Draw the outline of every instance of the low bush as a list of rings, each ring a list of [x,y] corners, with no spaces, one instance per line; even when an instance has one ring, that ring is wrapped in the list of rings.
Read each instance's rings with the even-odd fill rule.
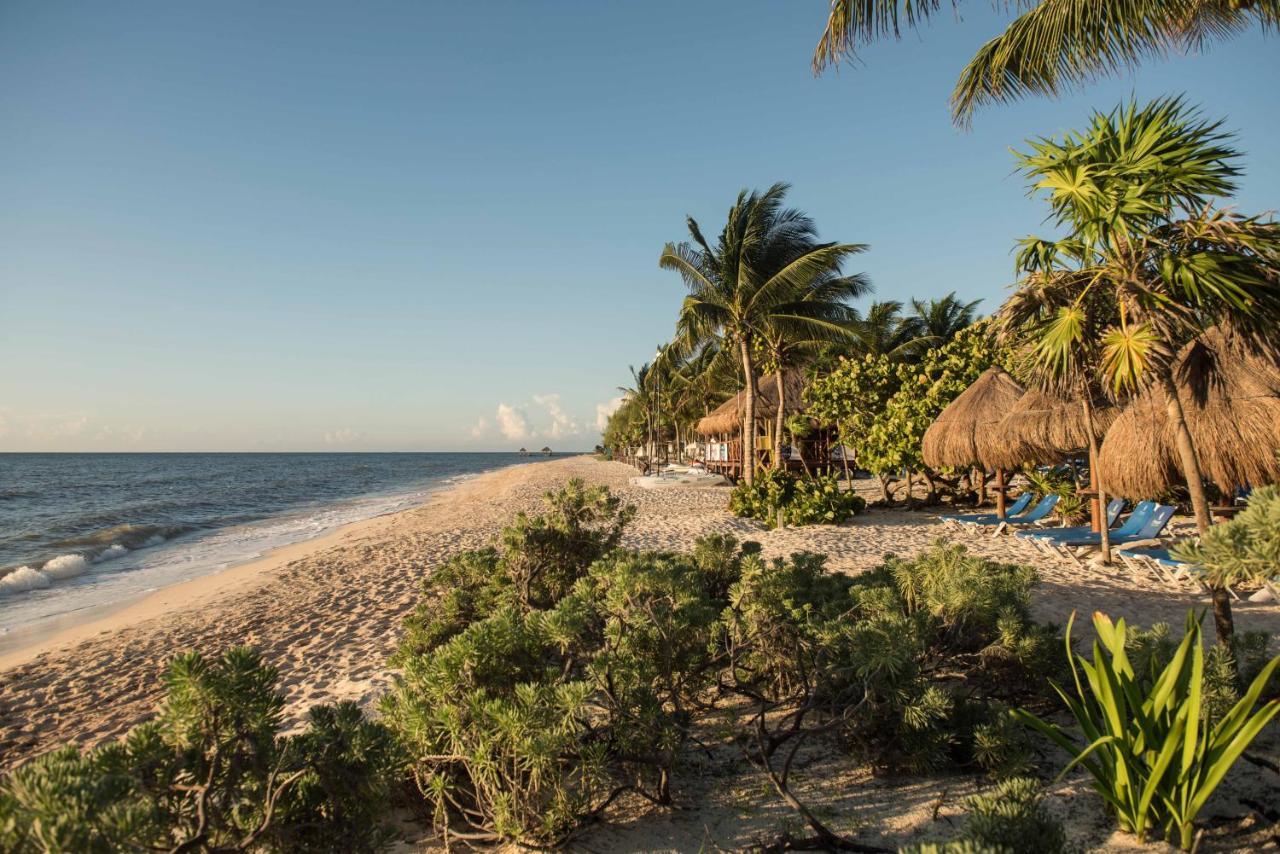
[[[946,843],[921,845],[900,849],[900,854],[1020,854],[1025,851],[1040,854],[1063,854],[1067,849],[1065,833],[1061,822],[1048,813],[1043,804],[1043,792],[1038,781],[1023,776],[1002,781],[991,792],[971,797],[965,802],[969,810],[958,838]]]
[[[1233,706],[1219,717],[1206,713],[1204,689],[1205,660],[1199,621],[1188,613],[1186,633],[1165,665],[1159,652],[1145,656],[1150,671],[1136,670],[1128,654],[1133,638],[1123,619],[1114,624],[1103,614],[1094,614],[1096,635],[1092,662],[1070,652],[1068,624],[1068,654],[1074,678],[1073,690],[1057,689],[1078,724],[1082,739],[1023,710],[1016,714],[1074,756],[1066,771],[1080,764],[1093,778],[1095,790],[1116,814],[1122,828],[1143,839],[1152,831],[1188,850],[1193,843],[1195,818],[1230,768],[1266,724],[1280,711],[1280,699],[1257,706],[1261,693],[1280,663],[1278,656],[1265,665]]]
[[[769,469],[757,474],[754,484],[740,483],[733,489],[730,498],[730,510],[735,516],[757,519],[769,527],[778,525],[839,524],[866,510],[866,501],[854,492],[841,489],[839,479],[834,475],[820,475],[812,477],[799,478],[783,470]]]
[[[155,721],[134,728],[124,739],[84,752],[68,745],[18,768],[0,784],[0,849],[7,851],[110,851],[140,849],[213,851],[373,851],[393,838],[384,815],[400,757],[388,730],[366,719],[353,703],[312,708],[307,729],[295,736],[279,735],[283,697],[274,690],[277,673],[252,650],[241,646],[212,661],[194,652],[176,658],[166,675],[167,696]]]

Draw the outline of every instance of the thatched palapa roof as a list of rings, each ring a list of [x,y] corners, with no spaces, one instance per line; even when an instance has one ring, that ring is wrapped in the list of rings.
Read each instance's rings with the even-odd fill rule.
[[[947,467],[961,468],[981,462],[977,440],[981,433],[991,431],[1025,393],[1023,387],[1003,369],[993,366],[982,373],[979,378],[946,407],[926,432],[923,439],[922,451],[925,462],[935,468]]]
[[[980,431],[977,438],[978,458],[983,465],[993,468],[1015,469],[1027,464],[1048,464],[1060,462],[1065,454],[1087,449],[1089,442],[1081,399],[1068,398],[1032,389],[1023,395],[993,429]],[[1092,418],[1095,437],[1100,441],[1119,413],[1119,409],[1103,401],[1096,401],[1093,407]]]
[[[741,391],[726,401],[698,422],[696,429],[701,436],[740,432],[745,406],[745,391]],[[776,372],[758,378],[754,412],[756,421],[765,421],[776,418],[778,403]],[[786,398],[785,417],[805,411],[806,406],[803,397],[805,378],[800,369],[791,369],[784,372],[783,377]]]
[[[1241,486],[1280,482],[1280,464],[1275,457],[1280,446],[1280,367],[1265,358],[1245,354],[1220,332],[1213,329],[1178,353],[1174,376],[1203,476],[1227,492]],[[1102,482],[1108,492],[1130,498],[1152,498],[1170,487],[1185,482],[1164,394],[1156,387],[1141,394],[1116,420],[1102,444],[1099,465]]]

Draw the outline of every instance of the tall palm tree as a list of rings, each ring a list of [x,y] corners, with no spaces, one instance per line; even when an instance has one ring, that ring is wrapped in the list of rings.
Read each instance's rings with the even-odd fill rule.
[[[1049,196],[1054,222],[1068,232],[1061,240],[1024,239],[1018,264],[1043,295],[1057,292],[1057,304],[1045,330],[1045,358],[1062,360],[1074,349],[1097,346],[1097,381],[1113,395],[1122,398],[1152,384],[1162,391],[1200,533],[1212,524],[1193,437],[1188,429],[1173,371],[1175,353],[1214,325],[1229,330],[1248,351],[1280,359],[1280,223],[1214,210],[1210,199],[1234,191],[1238,154],[1219,123],[1205,122],[1179,99],[1160,99],[1140,109],[1134,104],[1094,116],[1087,131],[1032,142],[1032,151],[1018,154],[1021,171]],[[1219,638],[1225,640],[1233,631],[1227,591],[1212,591]],[[1111,314],[1096,331],[1090,319],[1101,304],[1111,304]]]
[[[977,107],[990,103],[1011,101],[1029,94],[1055,95],[1132,66],[1147,58],[1201,49],[1206,43],[1231,36],[1256,24],[1269,31],[1280,24],[1280,0],[1003,0],[992,5],[1022,11],[1002,33],[984,44],[963,71],[950,99],[957,123],[967,123]],[[960,7],[959,0],[832,0],[829,16],[813,58],[815,74],[855,51],[858,46],[890,36],[899,37],[903,27],[918,28],[946,6]]]
[[[759,342],[769,366],[774,372],[778,402],[773,433],[774,452],[771,460],[775,468],[781,466],[780,449],[786,417],[786,371],[796,365],[804,354],[814,354],[827,344],[847,341],[854,337],[860,315],[848,302],[866,295],[873,289],[865,274],[839,275],[833,270],[801,285],[789,304],[779,306],[774,314],[766,318],[759,336]]]
[[[754,449],[756,376],[753,350],[768,321],[790,305],[802,286],[820,276],[838,274],[843,259],[866,248],[855,244],[818,243],[813,221],[799,211],[782,207],[788,185],[779,182],[764,192],[741,190],[714,247],[707,241],[694,218],[686,217],[691,241],[666,245],[659,260],[660,267],[678,272],[688,287],[677,325],[678,340],[685,346],[715,338],[738,354],[745,384],[742,439],[743,475],[748,484],[754,481],[755,458]]]
[[[903,304],[897,300],[874,301],[864,314],[860,315],[853,325],[854,342],[851,348],[856,355],[884,355],[893,358],[910,358],[918,348],[918,341],[923,333],[920,319],[902,314]]]

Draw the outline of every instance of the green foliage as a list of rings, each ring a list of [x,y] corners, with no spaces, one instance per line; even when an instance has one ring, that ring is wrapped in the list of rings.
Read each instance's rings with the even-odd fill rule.
[[[1176,558],[1204,568],[1209,584],[1216,587],[1228,587],[1243,583],[1255,583],[1272,580],[1280,573],[1280,487],[1270,485],[1255,488],[1250,495],[1247,508],[1230,521],[1213,526],[1200,537],[1199,542],[1187,541],[1174,546],[1170,551]]]
[[[572,479],[561,492],[545,494],[546,514],[531,517],[523,513],[503,533],[500,546],[461,553],[449,559],[423,581],[423,595],[405,625],[405,633],[392,664],[402,664],[406,657],[428,652],[456,635],[473,622],[512,602],[527,608],[545,607],[563,597],[592,562],[615,549],[626,525],[634,515],[634,507],[625,506],[604,487],[586,487],[580,479]]]
[[[1094,788],[1117,815],[1122,828],[1143,839],[1152,830],[1188,850],[1192,845],[1196,816],[1243,751],[1280,709],[1280,700],[1273,700],[1255,709],[1265,685],[1280,664],[1280,656],[1268,663],[1226,714],[1214,722],[1204,712],[1204,659],[1199,622],[1189,613],[1186,632],[1168,664],[1158,672],[1139,673],[1128,656],[1130,634],[1123,619],[1114,624],[1104,614],[1093,615],[1096,634],[1092,663],[1070,652],[1070,625],[1068,629],[1068,652],[1074,678],[1074,693],[1056,688],[1082,730],[1083,744],[1062,728],[1021,710],[1015,714],[1074,756],[1066,770],[1081,764],[1094,779]]]
[[[614,547],[629,516],[605,490],[585,490],[578,484],[549,499],[549,517],[520,519],[502,535],[502,547],[458,557],[445,583],[460,583],[471,589],[453,592],[455,605],[446,610],[426,600],[407,622],[408,631],[396,658],[403,671],[382,704],[387,722],[409,749],[414,778],[446,837],[461,832],[470,840],[510,840],[533,845],[558,845],[621,791],[636,790],[660,802],[670,801],[669,773],[679,760],[697,697],[714,678],[716,625],[741,567],[759,549],[722,536],[697,541],[692,555],[626,551]],[[519,579],[536,578],[535,595],[519,596]],[[434,597],[439,584],[430,581],[424,591]]]
[[[1068,850],[1063,825],[1044,808],[1041,785],[1032,778],[1016,777],[1000,782],[991,792],[971,797],[965,802],[968,810],[961,832],[955,839],[944,843],[930,843],[899,849],[900,854],[1020,854],[1025,851],[1040,854],[1063,854]]]
[[[807,715],[815,711],[841,718],[840,732],[854,751],[886,770],[922,770],[950,765],[983,767],[1000,776],[1023,769],[1030,756],[1025,738],[1008,726],[1001,697],[1010,687],[1036,684],[1029,676],[1047,661],[1053,634],[1029,622],[1025,601],[1035,573],[1026,568],[997,565],[966,554],[962,547],[938,546],[910,561],[890,557],[877,571],[852,578],[826,572],[822,556],[802,553],[774,561],[747,560],[725,615],[725,641],[735,685],[773,708],[792,708]],[[957,692],[955,681],[938,677],[944,671],[964,672],[965,690]]]
[[[1055,494],[1060,497],[1052,512],[1066,525],[1076,524],[1084,520],[1088,514],[1087,501],[1078,495],[1075,482],[1069,471],[1058,469],[1050,469],[1046,471],[1032,470],[1024,471],[1024,475],[1036,493],[1041,496]]]
[[[838,425],[842,443],[852,448],[859,466],[877,475],[925,468],[920,452],[924,433],[945,407],[992,365],[1011,367],[1011,355],[998,343],[991,322],[983,319],[965,328],[943,346],[928,350],[918,362],[898,361],[882,355],[842,361],[829,374],[815,378],[804,392],[813,418]]]
[[[124,739],[84,753],[69,745],[16,769],[0,786],[0,847],[7,851],[111,851],[134,847],[177,846],[183,850],[374,851],[392,838],[383,816],[399,755],[387,729],[366,720],[354,703],[312,708],[308,727],[296,736],[279,736],[283,698],[273,690],[277,671],[263,663],[255,651],[241,647],[211,661],[194,652],[176,658],[166,675],[167,698],[156,721],[136,727]]]
[[[839,524],[865,510],[865,500],[855,493],[841,488],[839,479],[835,474],[801,478],[781,469],[769,469],[758,474],[753,484],[741,482],[733,490],[730,497],[730,511],[739,517],[754,518],[771,528],[780,521],[790,525],[825,524]]]

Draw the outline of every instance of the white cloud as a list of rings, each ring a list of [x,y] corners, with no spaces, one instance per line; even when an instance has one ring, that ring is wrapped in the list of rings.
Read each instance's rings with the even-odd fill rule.
[[[620,395],[604,403],[597,403],[595,409],[596,414],[595,419],[596,426],[599,431],[603,432],[607,425],[609,419],[620,407],[625,401],[625,397]]]
[[[363,438],[363,434],[351,428],[341,428],[324,434],[324,440],[325,444],[332,445],[340,445],[351,444]]]
[[[537,434],[530,430],[526,417],[522,411],[504,403],[500,403],[497,408],[496,420],[499,431],[503,437],[509,440],[520,440],[534,437]]]
[[[481,416],[475,425],[470,429],[470,435],[474,438],[478,439],[483,438],[488,434],[490,425],[489,421],[486,417]]]
[[[579,429],[577,424],[561,407],[559,394],[546,394],[533,396],[534,402],[543,408],[551,420],[551,424],[545,434],[551,438],[559,438],[578,433]]]

